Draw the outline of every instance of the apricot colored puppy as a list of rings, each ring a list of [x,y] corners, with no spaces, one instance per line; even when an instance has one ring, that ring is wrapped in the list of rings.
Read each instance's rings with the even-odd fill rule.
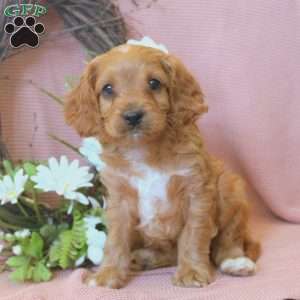
[[[177,265],[177,270],[172,280],[175,285],[187,287],[204,287],[214,280],[214,266],[218,267],[223,273],[239,276],[251,275],[255,272],[256,266],[255,262],[259,256],[260,250],[259,244],[251,240],[248,230],[248,206],[242,180],[236,175],[224,169],[223,164],[208,153],[195,122],[199,116],[207,111],[199,85],[194,78],[178,59],[157,49],[132,45],[121,45],[94,59],[88,64],[79,84],[67,97],[65,107],[65,116],[67,123],[73,126],[81,136],[96,136],[103,146],[102,160],[106,163],[100,176],[108,191],[107,214],[109,231],[103,261],[99,270],[88,278],[89,284],[118,288],[124,286],[129,278],[130,269],[138,270]]]

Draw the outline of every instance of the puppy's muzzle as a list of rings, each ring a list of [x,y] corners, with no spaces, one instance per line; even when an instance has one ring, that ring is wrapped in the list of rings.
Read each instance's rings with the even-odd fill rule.
[[[139,125],[141,123],[145,113],[141,110],[137,110],[133,111],[128,111],[124,113],[123,114],[122,116],[127,124],[131,127],[135,127]]]

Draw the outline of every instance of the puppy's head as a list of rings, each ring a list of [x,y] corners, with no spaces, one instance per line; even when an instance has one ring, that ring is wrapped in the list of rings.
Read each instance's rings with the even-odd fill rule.
[[[81,136],[99,136],[107,143],[136,143],[155,140],[159,136],[170,126],[179,127],[195,121],[198,116],[208,109],[203,101],[201,90],[193,77],[179,61],[174,57],[152,48],[137,46],[122,45],[92,60],[86,68],[78,86],[67,95],[65,107],[65,116],[67,123],[73,126]]]

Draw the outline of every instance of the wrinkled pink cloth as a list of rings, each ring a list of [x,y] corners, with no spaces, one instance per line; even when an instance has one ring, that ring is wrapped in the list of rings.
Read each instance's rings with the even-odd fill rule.
[[[113,290],[106,288],[91,288],[81,283],[86,271],[82,269],[58,273],[53,281],[47,283],[26,285],[14,284],[9,282],[6,274],[0,275],[0,300],[82,300],[86,299],[93,300],[216,300],[269,300],[300,299],[300,266],[299,262],[300,236],[300,225],[291,224],[275,218],[260,207],[253,220],[252,230],[255,236],[263,241],[263,254],[258,263],[258,271],[255,276],[242,278],[226,276],[218,274],[216,281],[207,287],[203,288],[184,288],[174,287],[170,281],[175,268],[166,268],[145,272],[133,277],[128,286],[120,290]]]
[[[135,30],[141,35],[148,35],[158,42],[165,44],[170,51],[180,57],[200,82],[210,108],[208,113],[199,121],[199,125],[206,138],[208,148],[246,178],[250,187],[257,195],[258,204],[252,221],[254,234],[263,241],[264,252],[259,262],[259,271],[256,276],[248,278],[234,278],[221,275],[216,282],[204,289],[183,289],[174,287],[169,283],[173,268],[146,272],[134,278],[125,289],[114,291],[102,288],[92,289],[81,284],[82,270],[60,273],[53,282],[37,285],[17,285],[9,283],[5,274],[0,276],[0,300],[70,299],[107,299],[111,300],[158,299],[200,299],[273,300],[287,298],[300,298],[299,225],[290,224],[277,219],[263,209],[262,200],[276,215],[293,222],[300,222],[300,157],[299,153],[300,145],[300,87],[298,83],[300,76],[299,1],[283,1],[240,1],[236,0],[222,1],[197,0],[181,1],[158,0],[149,8],[145,8],[148,1],[137,1],[142,7],[137,9],[131,0],[121,0],[122,10]],[[64,154],[74,157],[72,152],[48,137],[48,133],[54,133],[78,146],[80,140],[73,130],[64,124],[60,106],[26,82],[31,79],[40,86],[61,95],[65,94],[64,81],[65,75],[79,75],[83,69],[84,52],[72,37],[65,36],[50,42],[46,42],[36,49],[30,49],[5,61],[0,67],[0,78],[7,75],[10,80],[0,80],[0,109],[5,140],[14,158],[38,158],[45,159],[52,155],[58,156]],[[61,22],[50,12],[44,20],[47,33],[61,28]]]

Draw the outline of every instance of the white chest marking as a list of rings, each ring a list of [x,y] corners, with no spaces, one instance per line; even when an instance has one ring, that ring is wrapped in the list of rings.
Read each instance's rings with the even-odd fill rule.
[[[143,154],[138,151],[133,151],[126,157],[129,159],[134,170],[140,174],[139,176],[132,176],[129,180],[130,185],[137,190],[139,199],[138,205],[140,221],[142,226],[150,223],[153,218],[160,212],[165,212],[170,206],[170,199],[168,199],[167,190],[168,192],[168,185],[170,178],[174,175],[187,175],[187,170],[181,170],[169,172],[165,172],[161,170],[154,169],[143,162]]]
[[[165,211],[169,206],[169,202],[167,196],[167,186],[171,176],[171,174],[161,172],[154,169],[144,164],[140,163],[136,166],[135,166],[138,171],[141,172],[142,176],[130,177],[130,184],[138,191],[139,201],[139,212],[142,226],[148,223],[157,215],[157,210],[161,211]]]

